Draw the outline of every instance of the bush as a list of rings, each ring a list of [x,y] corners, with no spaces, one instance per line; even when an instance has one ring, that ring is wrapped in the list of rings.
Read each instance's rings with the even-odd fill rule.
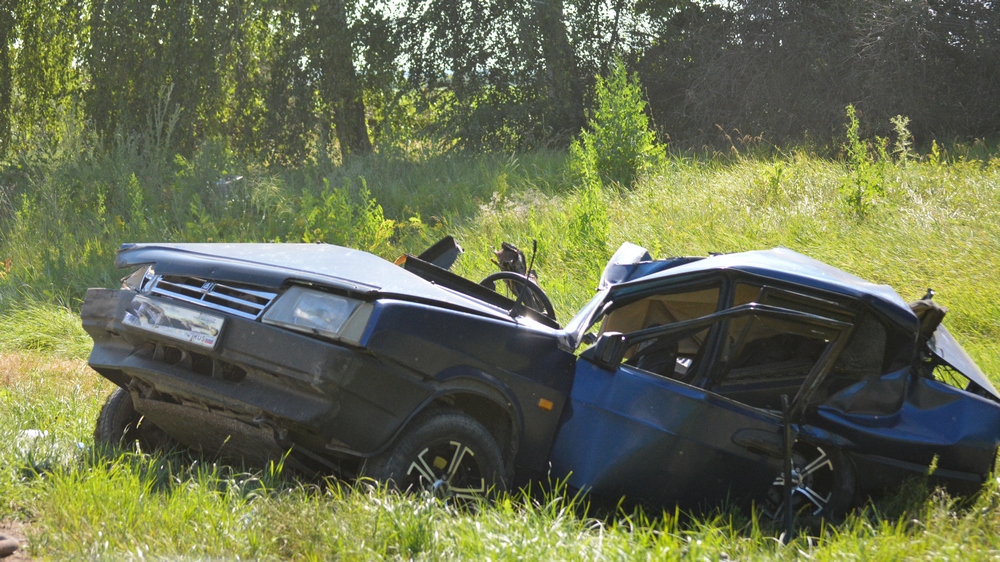
[[[597,182],[604,185],[616,185],[626,188],[631,188],[640,174],[652,167],[665,156],[665,148],[657,142],[655,134],[649,130],[645,106],[637,76],[629,73],[621,60],[616,60],[607,78],[597,77],[595,89],[595,110],[588,122],[589,131],[585,129],[571,147],[571,170],[586,184]]]
[[[361,178],[361,187],[355,198],[351,196],[349,182],[343,188],[331,188],[328,178],[323,178],[324,189],[318,198],[307,191],[303,193],[300,203],[300,213],[287,240],[306,242],[322,242],[353,247],[390,257],[393,252],[391,241],[400,225],[394,220],[385,218],[383,209],[372,196],[365,180]]]

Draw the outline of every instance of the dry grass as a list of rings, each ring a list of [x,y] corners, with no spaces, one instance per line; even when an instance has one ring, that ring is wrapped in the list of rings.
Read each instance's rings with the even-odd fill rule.
[[[66,358],[44,353],[18,352],[0,353],[0,387],[7,388],[22,385],[43,382],[47,385],[93,387],[102,386],[101,379],[87,365],[85,360],[73,358]]]

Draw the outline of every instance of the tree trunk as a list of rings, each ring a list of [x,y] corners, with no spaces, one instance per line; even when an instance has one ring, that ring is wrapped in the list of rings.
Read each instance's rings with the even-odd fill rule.
[[[10,141],[12,117],[12,99],[13,79],[10,46],[14,39],[14,32],[16,0],[0,0],[0,157],[4,156]]]
[[[369,153],[372,148],[366,125],[363,91],[354,66],[352,43],[347,17],[346,0],[332,0],[315,4],[308,9],[312,14],[310,30],[313,34],[312,43],[315,47],[313,63],[319,75],[320,98],[331,108],[334,125],[342,155]]]
[[[538,34],[546,67],[547,89],[549,99],[554,109],[553,121],[556,129],[571,134],[576,134],[582,126],[584,121],[581,84],[574,51],[569,39],[565,20],[562,0],[540,0],[535,2]]]

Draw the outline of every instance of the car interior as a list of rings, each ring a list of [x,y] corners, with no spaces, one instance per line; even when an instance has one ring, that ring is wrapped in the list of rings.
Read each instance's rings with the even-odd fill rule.
[[[767,410],[779,410],[781,394],[794,396],[830,342],[823,335],[814,333],[805,324],[752,315],[728,320],[719,329],[721,340],[714,364],[698,370],[712,329],[701,329],[692,333],[675,334],[633,345],[624,353],[624,364],[655,374],[698,386],[750,406]],[[855,327],[846,347],[814,398],[817,402],[866,377],[878,377],[890,367],[887,355],[887,335],[885,325],[870,313],[854,311],[844,303],[755,283],[736,283],[733,290],[732,307],[754,302],[807,313],[836,320],[853,322]],[[614,309],[605,316],[599,328],[599,335],[608,332],[632,333],[642,330],[706,316],[717,311],[720,304],[721,288],[717,285],[668,294],[655,294]]]

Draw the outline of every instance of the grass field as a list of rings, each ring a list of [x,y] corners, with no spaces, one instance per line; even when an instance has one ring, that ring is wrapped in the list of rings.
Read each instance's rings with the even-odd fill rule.
[[[0,522],[21,526],[30,541],[29,555],[39,558],[333,559],[400,558],[443,559],[864,559],[1000,559],[1000,484],[992,481],[979,496],[960,503],[917,482],[857,511],[841,524],[803,528],[791,546],[780,546],[777,526],[753,515],[726,510],[691,517],[674,513],[619,513],[596,518],[585,510],[585,501],[552,493],[543,500],[518,494],[472,513],[455,511],[431,501],[333,482],[295,480],[278,467],[244,469],[178,453],[150,454],[127,451],[110,458],[91,451],[93,422],[111,386],[84,365],[89,343],[75,315],[83,289],[90,285],[113,286],[121,273],[112,268],[115,247],[122,242],[148,240],[299,240],[306,237],[359,246],[390,258],[402,251],[416,251],[444,233],[454,233],[467,251],[455,267],[475,280],[493,271],[490,251],[506,239],[526,248],[538,239],[537,270],[563,321],[590,297],[606,259],[623,240],[640,243],[658,257],[786,246],[897,290],[907,299],[918,298],[931,286],[950,311],[945,322],[988,374],[1000,376],[1000,160],[986,156],[915,161],[881,168],[882,193],[873,195],[863,217],[844,195],[854,176],[842,163],[802,152],[703,159],[674,156],[631,190],[605,190],[595,195],[574,185],[563,152],[541,152],[518,156],[391,158],[384,156],[276,173],[236,162],[222,148],[207,146],[191,161],[156,161],[133,153],[95,154],[69,146],[43,160],[4,169],[0,269],[0,505]],[[28,439],[22,432],[31,428],[48,432]]]

